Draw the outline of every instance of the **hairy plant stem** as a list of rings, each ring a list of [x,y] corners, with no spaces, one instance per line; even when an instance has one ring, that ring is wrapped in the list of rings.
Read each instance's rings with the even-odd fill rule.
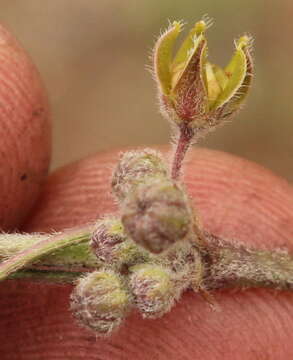
[[[56,235],[24,234],[0,234],[0,259],[4,260],[0,265],[1,280],[8,279],[20,279],[60,283],[72,283],[84,273],[98,269],[102,266],[89,248],[89,241],[92,227],[88,226],[83,228],[75,229]],[[203,269],[198,280],[203,290],[213,290],[229,288],[272,288],[282,290],[293,290],[293,257],[285,252],[248,249],[244,246],[223,240],[208,233],[204,233],[204,242],[200,243],[198,248]]]
[[[188,124],[188,122],[183,122],[180,124],[179,131],[179,135],[176,146],[175,153],[173,158],[171,172],[171,176],[173,180],[178,180],[180,176],[183,162],[185,156],[187,151],[191,144],[192,139],[194,135],[194,131]]]
[[[212,290],[230,288],[270,288],[280,290],[293,290],[293,257],[285,251],[276,250],[272,251],[249,249],[242,245],[231,243],[209,234],[205,234],[206,243],[204,251],[202,251],[202,259],[204,263],[205,271],[203,282],[204,286],[207,290]]]
[[[88,242],[92,231],[92,225],[88,225],[88,226],[67,230],[62,233],[60,233],[43,238],[30,246],[25,248],[1,263],[0,266],[0,281],[5,279],[11,274],[30,265],[30,264],[35,263],[40,260],[45,256],[61,250],[73,245],[77,245],[84,242]],[[72,260],[66,265],[66,251],[61,258],[64,265],[73,266]],[[58,253],[57,258],[58,260]]]

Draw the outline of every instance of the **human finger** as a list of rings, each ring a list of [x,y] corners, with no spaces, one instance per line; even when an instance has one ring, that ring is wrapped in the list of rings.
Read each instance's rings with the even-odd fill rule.
[[[37,71],[31,60],[16,40],[4,27],[0,26],[0,149],[0,229],[5,230],[12,229],[20,226],[32,208],[46,177],[49,165],[51,145],[51,127],[49,117],[47,96]]]

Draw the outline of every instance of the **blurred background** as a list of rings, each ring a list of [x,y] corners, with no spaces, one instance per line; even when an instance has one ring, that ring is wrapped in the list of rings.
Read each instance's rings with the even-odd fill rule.
[[[31,55],[41,73],[49,93],[54,127],[53,132],[53,169],[92,153],[118,146],[167,143],[169,135],[169,127],[158,111],[154,84],[146,68],[154,41],[161,29],[167,27],[167,20],[183,19],[191,25],[206,13],[215,20],[214,26],[208,31],[210,61],[223,66],[228,62],[233,50],[233,39],[247,31],[255,37],[255,51],[256,75],[253,88],[244,109],[231,124],[210,135],[201,145],[233,153],[257,162],[292,181],[293,177],[293,68],[293,37],[293,0],[206,0],[202,1],[186,0],[42,0],[0,0],[0,21],[12,31]]]

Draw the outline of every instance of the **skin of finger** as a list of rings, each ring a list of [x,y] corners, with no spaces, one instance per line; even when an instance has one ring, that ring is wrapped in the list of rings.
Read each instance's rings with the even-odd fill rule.
[[[35,202],[46,177],[50,159],[51,137],[51,128],[48,111],[48,102],[46,94],[38,73],[31,60],[11,34],[0,25],[0,144],[0,200],[1,204],[0,213],[0,229],[5,230],[19,227],[27,217]]]
[[[215,312],[196,294],[187,292],[173,310],[161,319],[153,320],[142,320],[138,314],[132,313],[119,331],[110,338],[97,338],[93,333],[77,326],[69,311],[69,297],[72,287],[67,286],[27,283],[23,281],[7,281],[0,286],[2,354],[3,359],[149,359],[200,359],[204,360],[231,359],[265,359],[290,359],[293,355],[291,336],[293,328],[293,294],[273,292],[265,290],[234,292],[228,291],[215,294],[220,310]],[[259,166],[226,154],[207,150],[195,150],[189,156],[186,164],[185,181],[206,229],[227,238],[234,238],[253,246],[265,248],[286,247],[292,250],[293,228],[292,218],[293,208],[293,198],[292,187],[285,181]],[[88,158],[58,171],[49,178],[38,207],[25,229],[32,231],[46,231],[50,229],[60,229],[93,220],[107,212],[112,212],[117,208],[108,193],[112,168],[118,157],[117,152],[110,152]]]

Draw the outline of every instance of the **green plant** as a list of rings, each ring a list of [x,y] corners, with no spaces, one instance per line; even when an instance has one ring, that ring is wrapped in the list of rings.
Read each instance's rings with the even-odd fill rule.
[[[172,126],[175,151],[170,165],[159,152],[149,149],[123,153],[112,176],[112,190],[120,208],[119,214],[99,219],[97,223],[55,234],[0,234],[0,279],[23,278],[57,282],[76,282],[71,298],[71,308],[78,321],[101,335],[111,334],[120,324],[130,311],[135,308],[146,318],[157,318],[169,311],[185,290],[189,289],[201,294],[213,305],[212,290],[230,288],[266,287],[281,290],[293,290],[293,258],[285,252],[249,249],[238,243],[218,238],[202,230],[199,217],[192,204],[181,178],[184,157],[189,147],[212,130],[223,124],[241,108],[251,84],[253,73],[250,36],[243,36],[235,42],[235,54],[224,70],[207,62],[207,41],[205,35],[209,22],[205,19],[195,24],[174,57],[171,50],[183,26],[181,22],[174,22],[159,38],[155,46],[153,58],[153,75],[158,87],[161,110]]]

